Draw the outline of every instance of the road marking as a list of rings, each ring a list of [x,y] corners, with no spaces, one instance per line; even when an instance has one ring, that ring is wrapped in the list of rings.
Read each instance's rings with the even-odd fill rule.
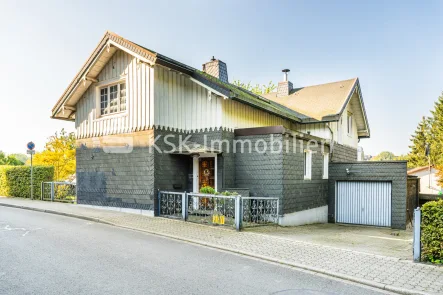
[[[7,224],[1,228],[0,226],[0,232],[15,231],[22,231],[25,233],[21,235],[23,237],[27,236],[31,231],[35,231],[43,229],[41,228],[29,229],[29,230],[25,228],[21,228],[17,227],[17,228],[12,227],[8,224]],[[5,224],[4,222],[3,224]]]

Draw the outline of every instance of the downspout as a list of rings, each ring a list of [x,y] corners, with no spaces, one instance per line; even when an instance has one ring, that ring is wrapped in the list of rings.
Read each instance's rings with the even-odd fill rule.
[[[331,135],[330,147],[331,161],[333,157],[334,141],[334,134],[329,124],[329,123],[330,122],[326,123],[326,127],[327,126],[329,130]]]

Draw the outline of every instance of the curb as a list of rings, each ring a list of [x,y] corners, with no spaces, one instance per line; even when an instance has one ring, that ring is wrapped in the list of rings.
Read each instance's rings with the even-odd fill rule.
[[[248,252],[221,247],[217,245],[192,239],[178,237],[172,235],[159,233],[154,231],[139,229],[117,224],[100,219],[78,214],[59,212],[59,211],[43,209],[25,206],[1,203],[0,201],[0,206],[28,210],[75,218],[109,225],[117,227],[142,232],[177,240],[187,242],[221,250],[259,259],[292,267],[299,269],[305,270],[340,279],[364,285],[375,288],[400,294],[411,295],[428,295],[431,293],[410,290],[403,288],[379,283],[334,272],[332,272],[317,268],[305,265],[272,258]]]

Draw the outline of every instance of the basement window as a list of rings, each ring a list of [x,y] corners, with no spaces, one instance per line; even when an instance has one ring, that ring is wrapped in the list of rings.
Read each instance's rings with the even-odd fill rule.
[[[312,151],[310,150],[305,150],[304,153],[304,179],[309,180],[311,179],[312,173]]]
[[[117,83],[119,84],[114,84],[106,86],[107,87],[100,88],[100,114],[103,115],[113,114],[126,111],[126,87],[125,83]]]

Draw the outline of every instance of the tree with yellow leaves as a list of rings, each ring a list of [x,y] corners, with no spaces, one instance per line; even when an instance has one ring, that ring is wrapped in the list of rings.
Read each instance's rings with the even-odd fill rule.
[[[48,138],[48,141],[45,146],[45,150],[39,153],[36,153],[33,158],[33,165],[47,165],[54,166],[54,180],[59,181],[67,180],[74,175],[76,170],[75,149],[75,137],[74,133],[67,133],[63,128],[61,132],[57,132],[52,136]]]

